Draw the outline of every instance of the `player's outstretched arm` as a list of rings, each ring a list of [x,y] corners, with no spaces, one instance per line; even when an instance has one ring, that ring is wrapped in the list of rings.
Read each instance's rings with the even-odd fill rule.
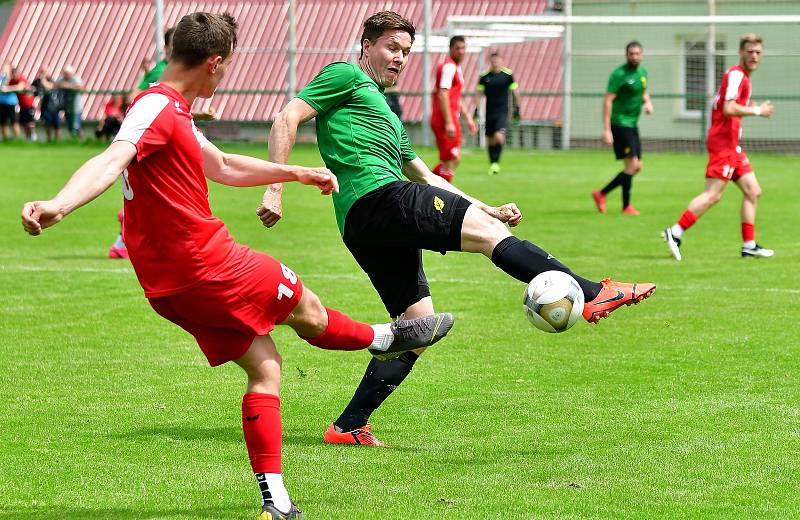
[[[326,168],[309,168],[301,166],[279,164],[243,155],[222,153],[213,143],[208,142],[203,146],[204,166],[204,174],[212,181],[231,186],[244,187],[269,185],[273,183],[294,182],[317,186],[323,194],[327,195],[334,191],[338,191],[338,183],[336,177]]]
[[[46,201],[36,201],[28,202],[23,206],[22,215],[22,224],[25,231],[32,235],[40,235],[43,229],[53,226],[74,210],[86,204],[107,190],[136,156],[136,148],[132,143],[125,141],[115,141],[105,151],[89,160],[76,171],[67,183],[53,199]]]
[[[303,100],[299,98],[295,98],[287,104],[281,112],[274,118],[269,137],[269,160],[276,163],[285,164],[295,142],[297,129],[300,124],[314,118],[317,114],[316,110]],[[283,185],[275,182],[268,187],[256,212],[265,227],[273,227],[282,217],[282,195]]]
[[[497,207],[490,206],[477,199],[466,194],[442,178],[432,173],[421,159],[418,157],[410,161],[405,162],[403,166],[403,173],[409,180],[423,184],[429,184],[462,196],[484,212],[497,219],[513,227],[519,224],[523,216],[515,203],[510,203]]]

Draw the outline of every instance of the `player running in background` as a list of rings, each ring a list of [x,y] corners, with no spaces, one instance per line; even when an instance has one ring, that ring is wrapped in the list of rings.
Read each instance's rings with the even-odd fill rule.
[[[712,121],[706,143],[709,156],[705,174],[706,180],[704,191],[692,200],[676,224],[665,229],[662,234],[674,258],[680,262],[682,256],[680,250],[683,234],[707,211],[720,200],[729,181],[734,181],[743,193],[741,208],[742,257],[768,258],[774,255],[774,251],[757,245],[755,238],[755,224],[757,203],[761,193],[760,186],[747,156],[739,144],[742,118],[748,116],[772,117],[774,107],[769,100],[758,105],[750,101],[751,91],[750,74],[756,70],[761,60],[763,49],[762,38],[750,32],[741,37],[739,50],[740,62],[725,72],[712,107]]]
[[[225,74],[236,45],[236,22],[229,14],[194,13],[183,17],[175,29],[173,54],[159,84],[146,90],[134,101],[113,143],[104,152],[83,164],[53,200],[25,203],[22,213],[23,227],[34,236],[107,190],[122,173],[125,208],[125,236],[134,270],[154,311],[192,334],[212,367],[232,360],[246,372],[247,389],[242,402],[242,424],[249,457],[262,495],[261,519],[296,518],[301,514],[289,498],[281,476],[281,426],[279,393],[281,358],[270,335],[276,323],[288,325],[307,342],[324,349],[345,350],[370,349],[375,355],[388,356],[435,342],[446,334],[452,324],[451,315],[370,326],[353,320],[335,310],[324,308],[316,294],[305,288],[296,274],[276,259],[235,243],[223,222],[211,215],[206,179],[232,186],[251,186],[290,181],[316,186],[326,195],[337,189],[336,178],[326,169],[279,165],[249,157],[222,153],[196,129],[189,109],[196,97],[210,98]]]
[[[518,85],[514,79],[511,69],[504,67],[502,58],[497,51],[490,54],[490,69],[481,75],[478,82],[475,100],[476,111],[479,106],[481,94],[485,95],[486,100],[485,115],[485,134],[487,138],[488,151],[490,164],[489,174],[494,175],[500,172],[499,162],[505,140],[509,117],[509,93],[514,94],[514,106],[513,115],[515,119],[519,118],[520,99],[518,89]]]
[[[642,169],[642,152],[637,124],[643,105],[646,114],[652,114],[653,108],[647,89],[647,70],[641,65],[642,55],[642,46],[638,41],[632,41],[626,45],[626,63],[613,71],[609,78],[603,106],[603,132],[602,139],[604,143],[613,146],[616,159],[624,159],[624,168],[602,190],[591,192],[597,208],[602,213],[606,213],[606,195],[618,186],[622,186],[622,214],[639,215],[639,211],[630,204],[630,195],[633,177]]]
[[[369,277],[391,317],[407,318],[433,315],[434,309],[422,262],[422,249],[439,252],[458,251],[481,253],[508,274],[527,285],[538,273],[554,269],[573,275],[585,294],[584,318],[593,324],[624,304],[637,303],[654,293],[654,284],[624,284],[607,280],[597,282],[578,276],[540,247],[512,235],[504,223],[515,227],[523,217],[513,202],[495,208],[467,195],[431,172],[412,149],[401,121],[389,109],[382,90],[395,84],[407,63],[416,30],[411,22],[394,12],[385,11],[374,14],[365,21],[358,64],[338,62],[327,66],[275,117],[269,139],[270,160],[284,163],[290,154],[299,124],[315,117],[318,147],[327,166],[342,179],[341,190],[333,199],[337,223],[346,247]],[[349,405],[324,434],[325,442],[382,445],[370,431],[369,417],[408,375],[422,350],[417,350],[388,361],[371,361]],[[269,187],[257,212],[265,226],[271,227],[282,217],[280,185]]]
[[[461,132],[460,115],[465,118],[471,135],[476,132],[476,125],[466,106],[462,102],[461,98],[464,85],[464,78],[460,64],[466,53],[466,45],[464,36],[453,36],[449,43],[449,53],[445,60],[436,67],[432,106],[431,125],[439,152],[440,163],[434,167],[433,172],[451,183],[461,156]]]

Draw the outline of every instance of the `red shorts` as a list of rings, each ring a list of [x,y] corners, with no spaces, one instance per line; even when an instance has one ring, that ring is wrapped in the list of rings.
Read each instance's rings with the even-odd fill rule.
[[[158,314],[192,334],[211,365],[216,366],[238,358],[245,354],[255,338],[270,333],[277,323],[284,321],[298,303],[303,293],[303,286],[297,275],[275,259],[265,254],[253,251],[243,246],[237,246],[243,249],[242,260],[238,265],[208,281],[181,293],[149,299],[150,304]]]
[[[714,152],[709,154],[709,160],[707,165],[705,177],[719,179],[726,181],[737,181],[741,176],[754,172],[748,158],[742,149],[737,146],[737,148],[729,151]]]
[[[439,157],[441,161],[459,160],[461,156],[461,129],[460,124],[456,123],[456,132],[454,137],[449,137],[443,125],[432,124],[432,129],[435,136],[437,147],[439,151]]]

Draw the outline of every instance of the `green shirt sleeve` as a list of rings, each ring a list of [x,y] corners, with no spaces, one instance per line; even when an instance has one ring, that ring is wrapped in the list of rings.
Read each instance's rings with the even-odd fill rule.
[[[163,73],[163,72],[166,67],[167,62],[163,60],[156,64],[153,68],[148,71],[142,79],[138,86],[138,90],[144,90],[149,88],[150,84],[158,81]]]
[[[400,145],[402,159],[404,163],[414,160],[418,156],[411,147],[411,146],[405,129],[403,125],[401,128]]]
[[[622,83],[624,76],[618,72],[620,70],[615,70],[610,76],[608,81],[607,92],[615,94],[617,93]]]
[[[340,62],[330,64],[321,70],[313,80],[296,96],[303,100],[316,110],[318,114],[323,114],[339,104],[351,94],[355,78],[355,72],[351,63]]]

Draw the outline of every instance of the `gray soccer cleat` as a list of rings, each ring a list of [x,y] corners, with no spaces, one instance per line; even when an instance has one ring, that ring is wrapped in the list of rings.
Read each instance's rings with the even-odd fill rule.
[[[407,351],[418,348],[430,346],[442,339],[451,329],[454,323],[454,319],[451,313],[441,313],[408,320],[400,318],[390,325],[394,338],[390,346],[385,351],[372,348],[368,349],[373,356],[379,360],[384,361],[398,357]]]
[[[299,510],[294,502],[291,502],[291,506],[289,512],[281,512],[272,504],[265,504],[262,509],[262,511],[257,520],[276,520],[299,519],[303,519],[304,517],[303,513]]]

